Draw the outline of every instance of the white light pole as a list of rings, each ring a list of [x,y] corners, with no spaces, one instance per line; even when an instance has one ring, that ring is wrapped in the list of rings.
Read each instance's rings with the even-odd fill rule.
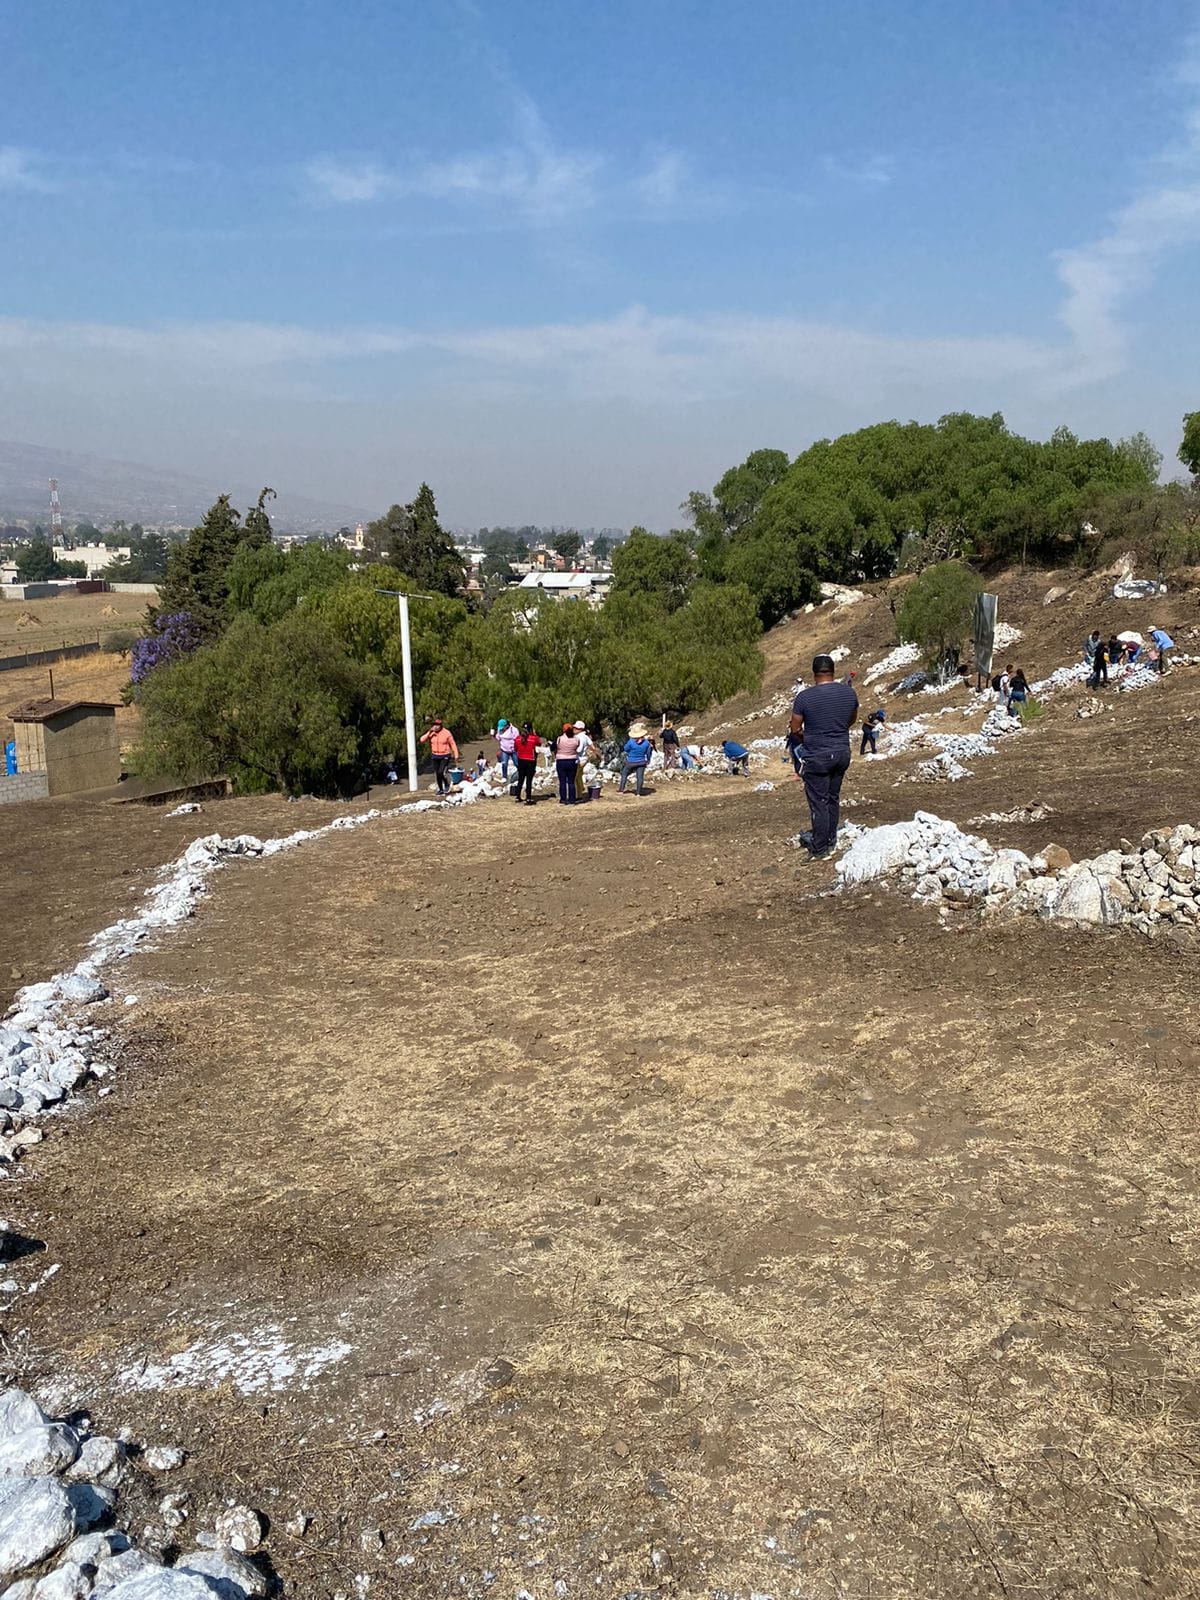
[[[403,592],[380,588],[375,591],[398,598],[401,639],[407,763],[408,767],[408,785],[410,792],[416,792],[418,787],[416,739],[414,715],[412,662],[409,611],[409,596]],[[413,598],[434,598],[431,596],[417,595]]]

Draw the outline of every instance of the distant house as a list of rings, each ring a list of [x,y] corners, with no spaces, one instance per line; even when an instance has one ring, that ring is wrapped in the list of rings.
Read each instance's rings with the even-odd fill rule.
[[[54,796],[107,787],[119,781],[121,772],[114,704],[98,701],[42,699],[15,708],[9,714],[14,726],[18,774],[45,773],[47,795]]]
[[[582,599],[593,605],[598,605],[607,592],[611,575],[580,572],[543,572],[531,571],[515,587],[522,591],[542,591],[558,599]]]
[[[132,553],[130,546],[116,547],[83,544],[70,549],[55,550],[55,556],[63,560],[83,563],[89,578],[97,576],[112,562],[120,557],[129,558]]]
[[[564,569],[565,565],[563,558],[554,551],[544,546],[533,549],[530,553],[530,567],[535,570],[542,571],[560,571]]]

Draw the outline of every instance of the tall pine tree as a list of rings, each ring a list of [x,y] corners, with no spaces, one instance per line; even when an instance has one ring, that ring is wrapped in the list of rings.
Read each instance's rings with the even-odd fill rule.
[[[408,506],[393,505],[385,516],[372,522],[365,531],[368,548],[386,556],[387,562],[410,580],[418,591],[455,596],[465,584],[466,575],[463,561],[449,536],[440,526],[434,494],[428,484],[422,483],[415,499]]]
[[[216,638],[226,622],[229,593],[228,569],[240,546],[261,547],[271,542],[271,527],[264,503],[275,491],[264,488],[255,507],[247,515],[244,522],[226,494],[220,496],[197,527],[170,554],[160,592],[158,611],[164,614],[186,612],[195,617],[205,638]]]

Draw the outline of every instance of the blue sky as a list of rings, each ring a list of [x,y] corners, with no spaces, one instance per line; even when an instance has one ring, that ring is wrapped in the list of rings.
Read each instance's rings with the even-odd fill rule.
[[[1042,435],[1064,420],[1084,434],[1148,431],[1173,458],[1182,411],[1200,406],[1200,4],[1195,0],[923,0],[919,3],[613,0],[604,5],[502,0],[206,0],[44,0],[0,12],[6,95],[0,130],[0,437],[150,462],[228,481],[257,481],[375,509],[429,479],[451,524],[542,521],[670,527],[682,496],[762,444],[798,451],[813,439],[885,417],[1002,409],[1013,427]]]

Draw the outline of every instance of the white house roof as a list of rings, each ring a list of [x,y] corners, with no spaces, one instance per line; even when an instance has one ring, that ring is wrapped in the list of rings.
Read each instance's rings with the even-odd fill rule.
[[[524,589],[567,589],[590,590],[592,586],[592,576],[586,573],[554,573],[531,572],[522,578],[518,586]]]

